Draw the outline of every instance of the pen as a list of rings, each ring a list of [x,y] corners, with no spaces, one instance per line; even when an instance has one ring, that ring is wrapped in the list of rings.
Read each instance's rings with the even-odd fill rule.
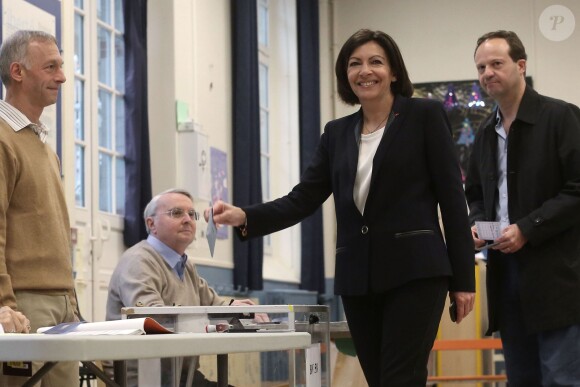
[[[228,305],[231,306],[233,304],[234,300],[233,298],[232,298],[229,303]]]

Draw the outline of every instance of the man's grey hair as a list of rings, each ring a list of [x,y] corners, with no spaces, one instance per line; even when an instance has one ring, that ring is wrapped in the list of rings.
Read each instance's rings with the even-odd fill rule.
[[[179,188],[173,188],[162,192],[152,198],[145,208],[143,215],[145,223],[146,230],[148,234],[150,234],[150,230],[147,224],[147,218],[152,217],[156,215],[157,208],[158,206],[158,202],[161,196],[168,194],[174,193],[181,194],[189,198],[193,203],[193,196],[186,190]]]
[[[28,48],[30,43],[34,41],[43,42],[49,41],[58,44],[54,36],[43,31],[27,30],[19,30],[8,37],[2,44],[0,48],[0,79],[5,86],[9,86],[12,81],[10,73],[10,67],[12,63],[17,62],[22,63],[26,68],[30,68],[30,64],[28,56]]]

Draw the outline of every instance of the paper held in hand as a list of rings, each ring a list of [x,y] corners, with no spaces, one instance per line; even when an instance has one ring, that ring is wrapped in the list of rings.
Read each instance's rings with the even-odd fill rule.
[[[499,222],[479,221],[475,221],[475,225],[477,229],[477,232],[479,239],[492,241],[497,239],[501,236],[502,224]]]
[[[214,203],[210,202],[210,210],[207,228],[206,232],[206,236],[208,243],[210,251],[211,257],[215,256],[214,255],[215,246],[217,235],[217,227],[213,220],[213,204]]]
[[[501,236],[501,232],[504,227],[501,222],[477,221],[475,223],[477,231],[478,238],[488,241],[493,241],[497,239]],[[476,251],[480,251],[488,249],[500,244],[497,242],[494,243],[489,243],[477,248],[476,247]]]
[[[42,327],[37,330],[37,333],[52,334],[83,335],[133,335],[156,334],[169,334],[174,333],[161,325],[155,320],[149,317],[141,318],[118,320],[91,323],[83,322],[64,323],[51,327]]]

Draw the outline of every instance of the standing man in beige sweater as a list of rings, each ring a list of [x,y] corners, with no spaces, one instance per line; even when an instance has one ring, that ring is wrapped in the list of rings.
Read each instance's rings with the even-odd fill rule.
[[[62,67],[63,62],[55,37],[40,31],[17,31],[6,39],[0,49],[0,77],[6,89],[5,99],[0,102],[0,306],[7,306],[24,314],[30,321],[30,331],[35,332],[38,327],[56,325],[60,323],[78,320],[70,253],[70,224],[61,180],[60,165],[57,155],[45,142],[47,129],[39,119],[45,107],[56,103],[60,87],[66,80]],[[78,385],[78,362],[65,362],[57,365],[42,378],[41,386],[65,387]],[[17,374],[29,376],[40,367],[42,363],[25,364],[24,368],[13,369],[5,362],[0,377],[0,386],[21,385],[26,379],[21,376],[10,376]]]

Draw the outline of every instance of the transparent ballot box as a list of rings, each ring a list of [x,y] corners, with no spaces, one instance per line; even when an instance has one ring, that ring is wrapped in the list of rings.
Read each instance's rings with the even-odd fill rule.
[[[238,387],[265,386],[323,386],[330,387],[329,324],[329,307],[321,305],[237,305],[233,306],[159,307],[134,307],[122,309],[122,319],[151,317],[166,328],[178,334],[197,334],[204,339],[205,348],[195,348],[191,354],[199,357],[139,360],[137,370],[131,369],[138,362],[127,362],[127,378],[138,378],[138,385],[180,386],[193,379],[196,367],[209,380],[218,381],[218,386],[234,385]],[[218,340],[223,342],[227,337],[227,349],[220,348]],[[251,345],[241,344],[249,340]]]

